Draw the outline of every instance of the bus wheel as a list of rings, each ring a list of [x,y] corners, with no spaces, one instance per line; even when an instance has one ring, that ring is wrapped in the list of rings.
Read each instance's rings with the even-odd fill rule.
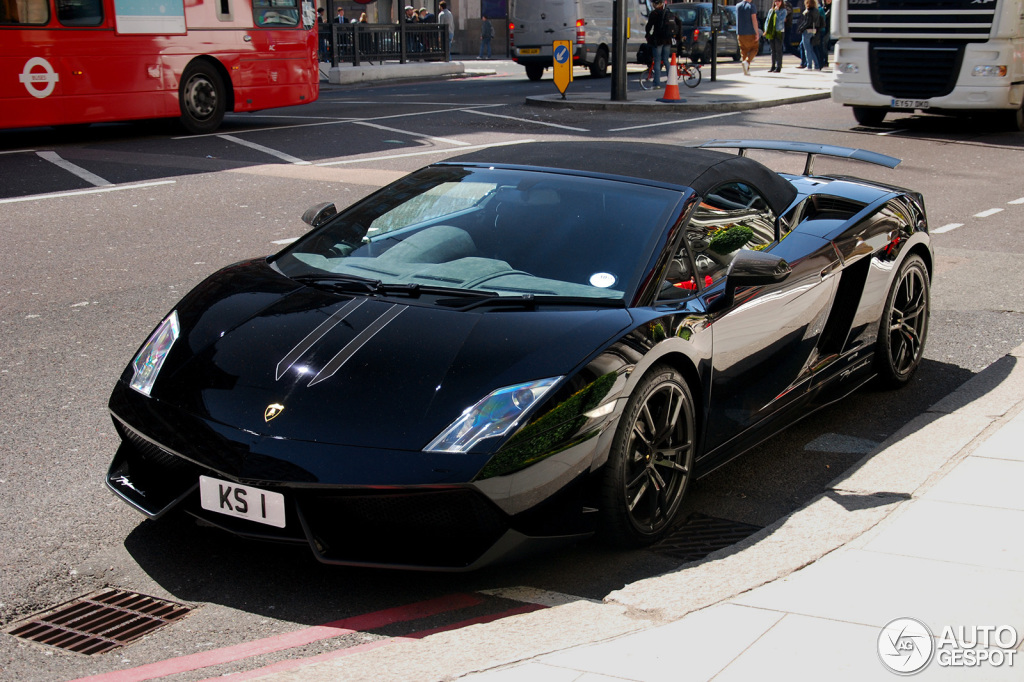
[[[216,68],[207,62],[199,60],[192,63],[185,70],[179,88],[179,98],[181,114],[180,119],[182,125],[190,133],[199,134],[212,132],[219,127],[224,117],[226,102],[226,95],[223,80]]]
[[[853,112],[855,120],[861,125],[873,127],[879,126],[883,121],[887,113],[887,109],[878,107],[853,107]]]
[[[533,81],[537,81],[541,79],[544,72],[544,68],[542,65],[532,64],[525,65],[526,74],[529,80]]]

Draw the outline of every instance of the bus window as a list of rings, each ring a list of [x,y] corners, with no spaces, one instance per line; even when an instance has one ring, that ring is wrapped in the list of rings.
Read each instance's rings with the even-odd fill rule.
[[[49,22],[49,7],[46,0],[0,0],[0,24],[44,25]]]
[[[297,26],[299,18],[298,0],[253,0],[254,18],[257,26],[275,27],[288,26]]]
[[[231,0],[217,0],[216,4],[217,10],[217,16],[218,20],[228,22],[233,21],[233,16],[231,4]]]
[[[59,22],[65,26],[97,26],[103,23],[103,15],[102,0],[57,0],[57,12]]]

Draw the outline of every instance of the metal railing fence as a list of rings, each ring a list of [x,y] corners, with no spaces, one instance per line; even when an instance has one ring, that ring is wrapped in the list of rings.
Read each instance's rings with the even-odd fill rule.
[[[319,31],[320,60],[336,66],[341,62],[351,62],[353,66],[359,66],[362,61],[373,62],[393,61],[397,60],[403,63],[410,61],[450,61],[451,57],[447,26],[442,24],[375,24],[359,23],[341,24],[332,22],[321,27]]]

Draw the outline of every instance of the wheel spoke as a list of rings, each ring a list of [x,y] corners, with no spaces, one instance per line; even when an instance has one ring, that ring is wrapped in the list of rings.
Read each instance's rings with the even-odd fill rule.
[[[633,512],[640,500],[644,495],[648,488],[649,480],[646,480],[632,500],[628,505],[629,512]]]
[[[631,481],[626,485],[626,490],[628,491],[632,489],[648,477],[647,470],[645,466],[639,474]]]
[[[688,473],[688,469],[677,461],[671,459],[658,457],[653,461],[654,465],[659,466],[679,472],[685,475]]]

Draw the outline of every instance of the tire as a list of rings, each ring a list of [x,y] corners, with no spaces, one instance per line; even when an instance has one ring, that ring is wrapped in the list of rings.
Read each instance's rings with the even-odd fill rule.
[[[897,388],[907,384],[920,365],[927,336],[930,307],[930,283],[927,269],[922,257],[910,254],[902,264],[887,296],[879,330],[875,360],[880,384],[889,388]]]
[[[731,56],[732,61],[735,63],[741,62],[740,61],[742,57],[742,52],[738,51],[732,55]]]
[[[700,61],[703,63],[711,63],[713,60],[713,56],[712,49],[710,43],[706,45],[706,46],[701,56]]]
[[[701,81],[702,76],[700,68],[696,65],[692,65],[683,70],[679,79],[686,87],[695,88]]]
[[[603,48],[599,48],[594,61],[590,66],[590,73],[593,78],[602,78],[607,76],[608,66],[608,52]]]
[[[539,81],[542,77],[545,69],[542,65],[532,64],[527,64],[525,67],[526,74],[529,80],[534,81]]]
[[[224,82],[219,72],[212,64],[201,60],[192,62],[186,69],[179,85],[180,122],[187,131],[194,134],[201,134],[213,132],[219,127],[225,114],[227,97]]]
[[[1024,102],[1022,105],[1016,109],[1007,113],[1004,120],[1005,120],[1006,129],[1013,132],[1019,132],[1024,131]]]
[[[883,121],[887,113],[887,109],[876,107],[853,107],[853,112],[855,120],[861,125],[873,127],[879,126]]]
[[[690,391],[683,377],[673,367],[656,366],[643,378],[628,402],[616,432],[603,476],[601,491],[601,532],[608,541],[619,546],[632,547],[646,546],[658,540],[671,528],[692,475],[695,452],[695,408]]]
[[[639,82],[641,89],[646,90],[652,89],[653,85],[653,70],[649,68],[639,75]]]

